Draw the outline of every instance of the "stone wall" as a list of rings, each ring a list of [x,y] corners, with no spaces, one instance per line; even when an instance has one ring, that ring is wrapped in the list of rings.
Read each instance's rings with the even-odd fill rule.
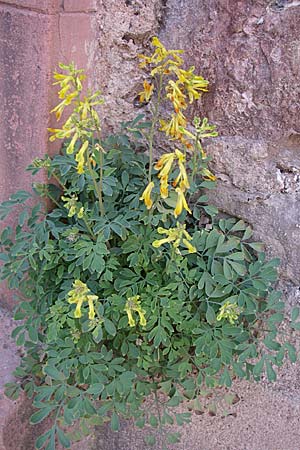
[[[300,278],[300,266],[297,261],[300,250],[300,124],[299,118],[300,38],[300,5],[299,1],[241,0],[124,0],[118,2],[102,0],[99,4],[96,17],[99,48],[95,55],[94,82],[102,88],[108,104],[104,112],[106,130],[115,129],[118,122],[139,112],[134,106],[137,93],[141,85],[142,74],[137,69],[137,54],[148,48],[151,36],[157,33],[166,47],[185,49],[189,63],[195,65],[197,71],[210,81],[210,92],[204,95],[202,103],[194,109],[194,113],[207,116],[217,126],[220,137],[207,144],[209,152],[213,157],[212,166],[218,177],[218,187],[210,199],[224,212],[244,219],[253,226],[256,238],[266,242],[269,254],[281,256],[281,278],[299,284]]]

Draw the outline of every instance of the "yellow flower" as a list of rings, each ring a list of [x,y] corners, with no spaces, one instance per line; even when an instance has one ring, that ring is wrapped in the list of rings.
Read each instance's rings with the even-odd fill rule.
[[[87,295],[87,299],[89,307],[89,312],[88,316],[90,320],[93,320],[95,318],[94,301],[98,300],[98,297],[95,295]]]
[[[210,179],[208,180],[215,181],[217,179],[215,175],[214,174],[213,175],[211,171],[206,168],[202,168],[201,171],[201,172],[204,177],[205,178]]]
[[[152,44],[155,48],[155,49],[152,55],[148,56],[140,54],[137,56],[140,58],[141,62],[139,66],[143,68],[149,65],[155,66],[151,72],[151,76],[153,76],[157,73],[165,73],[168,69],[169,66],[171,71],[171,67],[177,66],[181,66],[183,63],[183,59],[178,55],[184,52],[180,50],[167,50],[157,37],[153,37]]]
[[[140,196],[140,200],[144,200],[145,206],[146,204],[147,209],[151,209],[153,202],[151,198],[151,194],[152,190],[154,187],[154,183],[152,182],[150,182],[145,189],[141,197]]]
[[[77,205],[78,197],[73,195],[73,196],[69,198],[64,196],[61,196],[61,199],[65,202],[64,207],[66,207],[68,210],[68,217],[72,217],[76,214],[77,210]]]
[[[81,308],[84,301],[84,299],[80,298],[77,302],[76,308],[74,313],[74,317],[77,318],[81,318],[82,316]],[[71,303],[70,300],[69,303]]]
[[[133,312],[137,312],[139,316],[139,322],[142,327],[146,326],[146,324],[145,311],[142,309],[139,295],[137,295],[132,297],[128,297],[126,303],[124,310],[127,314],[128,318],[128,323],[130,327],[134,327],[136,324],[135,320],[133,316]]]
[[[73,136],[71,141],[66,150],[67,155],[68,154],[72,154],[74,151],[74,147],[76,142],[78,138],[78,133],[76,132]]]
[[[178,83],[176,83],[172,80],[170,80],[168,84],[167,91],[167,98],[169,98],[173,104],[176,113],[177,113],[182,109],[186,109],[187,105],[185,99],[186,97],[180,88],[179,89]]]
[[[162,245],[166,243],[172,243],[173,248],[177,249],[181,243],[188,249],[189,253],[195,253],[197,249],[188,242],[193,239],[186,230],[186,224],[180,224],[178,221],[176,228],[165,229],[160,226],[157,230],[159,234],[165,234],[168,236],[159,240],[155,240],[152,244],[153,247],[158,248]],[[178,250],[177,253],[181,253]]]
[[[77,168],[77,172],[80,174],[84,173],[85,157],[85,153],[87,149],[89,144],[88,140],[86,140],[83,144],[78,152],[75,157],[76,162],[78,162]]]
[[[177,149],[175,149],[175,153],[177,157],[178,161],[179,170],[179,174],[173,183],[173,185],[175,188],[180,181],[180,185],[183,189],[183,190],[191,188],[190,187],[190,186],[186,170],[184,163],[186,162],[186,158],[184,154]]]
[[[139,93],[139,100],[141,103],[149,101],[152,95],[154,89],[154,85],[151,84],[146,81],[148,80],[144,80],[143,85],[144,89],[143,91]]]
[[[166,153],[164,154],[163,154],[155,165],[154,167],[156,170],[160,170],[172,156],[174,154],[172,153]]]
[[[81,207],[78,212],[77,215],[78,218],[83,218],[84,214],[84,207]]]
[[[186,239],[183,239],[182,241],[183,243],[187,248],[189,252],[190,253],[194,253],[198,250]]]
[[[170,170],[172,169],[172,166],[175,158],[175,154],[173,153],[170,153],[163,155],[155,166],[155,170],[156,169],[159,167],[161,167],[160,171],[157,176],[159,177],[157,178],[162,178],[166,177],[168,178]]]
[[[168,176],[165,176],[161,178],[160,183],[160,189],[161,197],[164,199],[168,197]]]
[[[81,309],[84,302],[87,301],[89,306],[89,312],[88,316],[90,320],[93,320],[95,316],[94,301],[98,300],[97,296],[93,294],[90,294],[90,291],[86,284],[77,279],[73,284],[73,289],[69,291],[68,296],[68,302],[71,304],[77,304],[74,313],[74,318],[78,318],[82,317],[82,313]]]
[[[221,321],[223,319],[228,319],[231,324],[234,324],[235,320],[237,320],[242,310],[236,303],[231,303],[230,301],[226,301],[221,307],[217,316],[217,321]]]
[[[184,88],[188,93],[190,104],[195,100],[199,99],[202,91],[206,92],[208,90],[208,86],[209,82],[202,77],[194,74],[195,67],[191,67],[188,71],[174,67],[174,71],[178,78],[179,82],[183,84]]]
[[[158,162],[155,164],[154,168],[159,171],[158,175],[157,175],[160,180],[160,190],[161,196],[163,199],[168,197],[168,182],[169,174],[172,168],[173,163],[176,157],[175,153],[167,153],[162,155]]]
[[[184,191],[182,187],[175,188],[178,195],[177,199],[177,203],[174,212],[175,219],[176,218],[182,213],[183,209],[184,209],[191,214],[191,210],[189,208],[184,195]]]
[[[167,136],[170,136],[170,138],[179,139],[182,137],[182,132],[180,131],[180,127],[185,127],[186,125],[186,119],[184,115],[183,115],[181,111],[180,111],[176,114],[172,114],[170,122],[167,122],[163,120],[160,120],[160,131],[164,131]]]

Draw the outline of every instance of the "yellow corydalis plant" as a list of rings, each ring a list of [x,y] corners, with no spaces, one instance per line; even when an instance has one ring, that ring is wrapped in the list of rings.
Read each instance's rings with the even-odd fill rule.
[[[89,311],[88,316],[90,320],[94,320],[95,316],[94,302],[98,300],[98,297],[90,292],[90,291],[86,284],[77,279],[73,284],[73,289],[69,291],[68,296],[68,302],[71,304],[77,304],[74,313],[75,318],[82,318],[82,313],[81,309],[83,304],[87,302],[89,307]]]
[[[141,304],[140,297],[141,296],[137,295],[136,296],[128,297],[126,303],[124,310],[127,314],[128,318],[128,323],[130,327],[134,327],[136,324],[136,322],[133,316],[133,312],[139,313],[138,314],[139,318],[139,322],[142,327],[146,326],[145,310],[142,309]]]
[[[158,228],[157,231],[160,234],[164,234],[167,236],[159,240],[156,240],[152,243],[153,247],[158,248],[166,243],[172,244],[173,247],[176,251],[176,253],[180,254],[178,247],[182,244],[187,248],[189,253],[194,253],[198,250],[189,242],[192,240],[192,236],[186,231],[186,224],[181,224],[177,221],[176,228],[165,229],[161,227]]]

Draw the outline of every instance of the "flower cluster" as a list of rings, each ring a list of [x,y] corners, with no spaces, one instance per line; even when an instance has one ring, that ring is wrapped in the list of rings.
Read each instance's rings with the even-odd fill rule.
[[[76,304],[76,308],[74,314],[74,318],[78,318],[82,317],[82,313],[81,309],[84,302],[88,302],[89,310],[88,316],[91,321],[95,318],[94,301],[98,301],[98,297],[95,295],[90,293],[90,291],[86,284],[77,279],[73,282],[73,289],[69,291],[68,296],[68,302],[71,304]]]
[[[174,110],[169,121],[162,119],[160,121],[161,129],[170,139],[178,139],[182,144],[188,148],[192,148],[192,146],[184,136],[184,131],[187,125],[187,120],[183,112],[187,109],[188,105],[199,99],[202,92],[208,91],[208,81],[201,76],[194,74],[195,67],[190,67],[187,71],[182,68],[184,61],[179,55],[184,52],[177,50],[167,50],[156,36],[151,41],[154,47],[154,51],[151,56],[139,55],[141,62],[140,67],[145,68],[149,65],[151,69],[150,74],[153,77],[158,74],[162,77],[167,77],[169,78],[165,88],[166,94],[166,99],[171,102]],[[140,94],[140,101],[149,100],[153,92],[153,85],[145,81],[144,84],[144,89]]]
[[[65,204],[64,205],[68,210],[68,217],[72,217],[76,215],[77,215],[78,218],[82,218],[84,214],[84,208],[78,202],[78,197],[74,195],[70,197],[61,196],[61,198]]]
[[[160,181],[160,194],[162,199],[168,198],[169,194],[169,187],[170,177],[174,168],[174,164],[177,163],[177,168],[178,174],[172,182],[172,186],[176,188],[177,196],[177,201],[174,213],[176,219],[184,209],[190,213],[191,213],[185,198],[185,192],[190,186],[185,165],[186,161],[186,157],[180,150],[176,149],[174,152],[163,154],[154,167],[158,172],[157,176]],[[144,201],[148,209],[151,209],[153,202],[151,198],[151,193],[154,187],[154,183],[152,180],[147,186],[140,199]]]
[[[89,139],[91,139],[95,132],[100,132],[100,120],[97,112],[94,107],[104,102],[100,97],[100,91],[95,92],[93,95],[85,96],[81,99],[82,84],[81,82],[85,77],[82,70],[76,69],[73,63],[68,66],[60,64],[60,68],[66,71],[67,74],[55,73],[53,77],[57,80],[54,84],[60,84],[59,98],[63,100],[50,112],[55,112],[57,120],[60,120],[66,106],[68,106],[72,103],[74,107],[72,114],[66,120],[61,129],[53,128],[48,129],[52,134],[49,139],[50,140],[71,138],[66,150],[67,154],[72,154],[76,151],[77,172],[80,174],[84,173],[84,168],[89,156],[87,153],[89,145]]]
[[[137,295],[132,297],[128,297],[126,303],[124,310],[127,314],[128,318],[128,323],[130,327],[134,327],[136,324],[136,322],[133,316],[133,312],[137,312],[139,317],[139,322],[142,327],[146,326],[145,310],[142,309],[139,295]]]
[[[217,321],[221,321],[223,319],[228,319],[228,320],[232,325],[237,320],[242,310],[236,303],[231,303],[230,301],[226,301],[221,307],[217,316]]]
[[[158,240],[156,240],[152,243],[153,247],[158,248],[162,245],[166,243],[172,244],[178,254],[180,254],[178,247],[182,244],[188,249],[189,253],[194,253],[198,250],[189,242],[192,240],[192,236],[186,231],[186,224],[181,224],[177,221],[176,228],[165,229],[160,226],[157,230],[159,234],[164,234],[168,237]]]

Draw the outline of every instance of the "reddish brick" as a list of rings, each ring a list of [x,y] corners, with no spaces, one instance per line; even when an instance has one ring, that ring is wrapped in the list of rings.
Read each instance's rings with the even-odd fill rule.
[[[96,0],[75,0],[77,1],[71,0],[64,0],[64,11],[69,12],[93,12],[97,11]]]
[[[10,4],[8,5],[24,8],[31,10],[47,13],[54,13],[58,11],[60,6],[60,0],[2,0],[1,3]]]

